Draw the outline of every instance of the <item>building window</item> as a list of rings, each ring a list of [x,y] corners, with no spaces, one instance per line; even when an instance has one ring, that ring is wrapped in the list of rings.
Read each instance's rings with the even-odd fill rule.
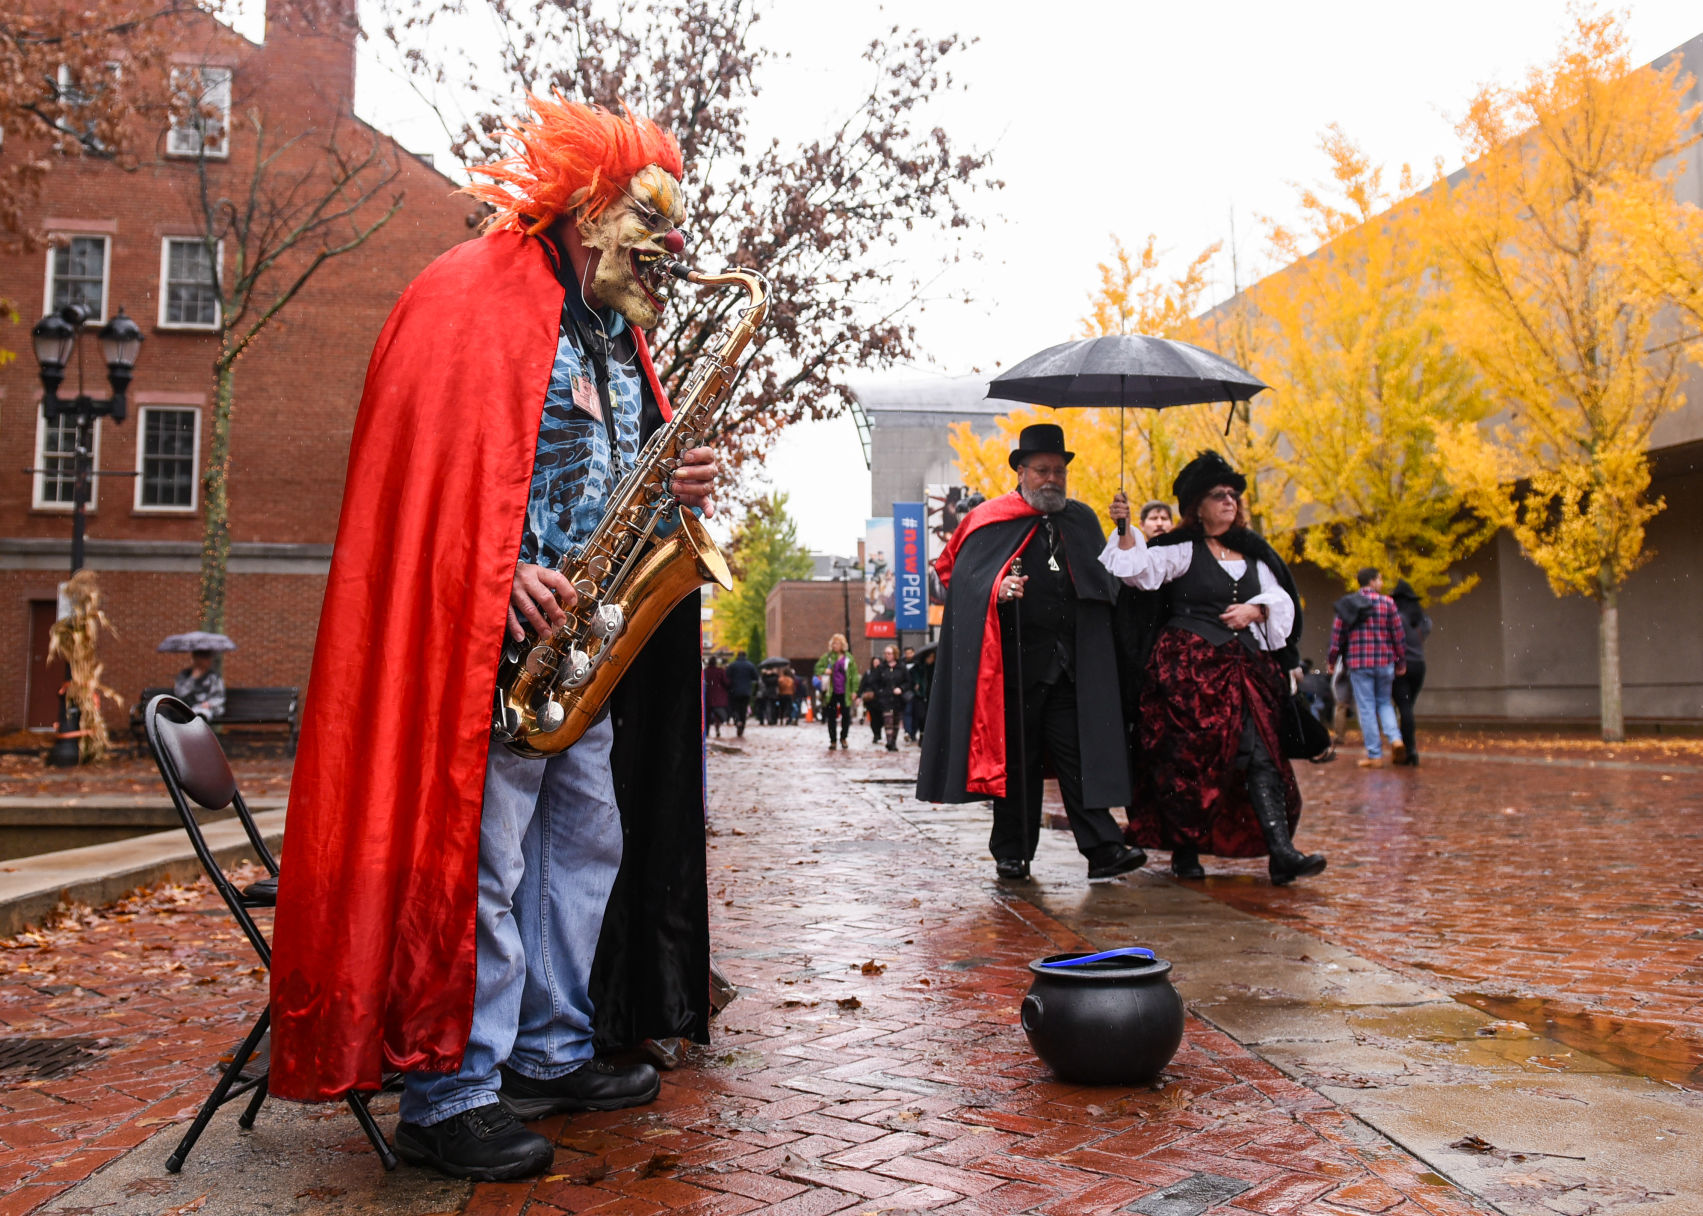
[[[77,426],[74,417],[62,415],[50,423],[38,411],[36,452],[34,466],[32,505],[33,509],[70,510],[74,506],[75,486],[75,447]],[[99,468],[100,420],[95,419],[92,431],[91,469]],[[95,509],[99,477],[91,477],[87,505],[88,511]]]
[[[201,412],[197,409],[147,406],[140,409],[138,455],[138,475],[135,505],[138,510],[192,510],[196,507],[199,421]]]
[[[106,236],[90,235],[62,235],[54,239],[48,253],[47,311],[52,312],[67,304],[76,304],[86,308],[90,322],[105,322],[110,243]]]
[[[200,238],[165,238],[162,250],[160,326],[214,329],[219,325],[219,303],[216,285],[218,262],[214,252]]]
[[[203,66],[198,68],[173,68],[172,73],[175,117],[167,138],[167,152],[172,155],[222,158],[228,155],[232,72],[226,67]]]

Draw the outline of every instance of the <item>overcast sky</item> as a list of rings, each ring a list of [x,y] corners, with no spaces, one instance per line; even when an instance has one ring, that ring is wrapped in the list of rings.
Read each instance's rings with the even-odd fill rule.
[[[936,100],[931,117],[963,145],[990,148],[1005,189],[979,197],[987,228],[970,238],[981,258],[954,266],[937,284],[938,295],[967,294],[972,302],[927,305],[916,318],[926,364],[880,374],[887,381],[988,373],[1075,333],[1115,233],[1133,247],[1155,232],[1177,266],[1235,231],[1243,282],[1260,264],[1259,217],[1292,215],[1297,183],[1316,181],[1324,169],[1318,134],[1336,121],[1381,164],[1459,164],[1455,123],[1479,83],[1512,81],[1553,53],[1568,20],[1565,0],[1434,0],[1419,6],[1373,5],[1361,0],[1222,0],[1208,4],[1142,0],[1055,0],[1047,4],[913,0],[897,5],[774,0],[758,28],[765,43],[788,56],[769,71],[753,114],[763,134],[801,141],[841,118],[869,83],[857,55],[869,38],[895,24],[978,39],[955,65],[960,90]],[[775,487],[789,492],[804,542],[814,549],[850,553],[868,512],[868,477],[850,421],[796,427],[765,465]],[[358,103],[361,113],[417,150],[444,154],[444,137],[377,61],[365,60]],[[1694,0],[1641,0],[1626,21],[1636,62],[1646,62],[1703,32],[1703,7]],[[1230,293],[1228,255],[1214,266],[1213,299]],[[919,265],[927,266],[935,246],[918,242]]]

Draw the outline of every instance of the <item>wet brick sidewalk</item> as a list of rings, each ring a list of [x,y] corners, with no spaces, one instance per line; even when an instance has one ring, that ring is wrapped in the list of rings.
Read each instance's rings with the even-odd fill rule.
[[[742,994],[717,1020],[715,1044],[668,1077],[660,1100],[645,1109],[542,1122],[562,1147],[544,1179],[460,1191],[454,1206],[475,1216],[853,1212],[1245,1214],[1451,1214],[1483,1211],[1396,1146],[1193,1018],[1184,1045],[1159,1086],[1136,1091],[1059,1085],[1031,1055],[1016,1020],[1030,958],[1085,943],[1026,903],[1000,896],[985,861],[948,844],[939,811],[911,818],[893,802],[915,759],[867,748],[827,756],[816,729],[753,728],[740,754],[714,753],[711,864],[716,957]],[[205,890],[161,895],[0,951],[0,1017],[6,1038],[81,1038],[91,1054],[50,1075],[5,1078],[0,1114],[0,1214],[234,1212],[213,1162],[253,1177],[290,1155],[288,1104],[270,1104],[246,1137],[222,1114],[178,1181],[163,1175],[163,1159],[210,1083],[205,1065],[240,1035],[264,993],[251,958]],[[383,1181],[347,1115],[326,1107],[345,1139],[316,1186],[280,1193],[268,1211],[442,1212],[446,1203],[401,1188],[417,1170]],[[69,1189],[102,1166],[129,1173],[98,1203],[82,1199],[102,1178]],[[379,1185],[377,1205],[337,1208],[336,1195]],[[979,821],[982,807],[952,812]]]
[[[1569,752],[1549,761],[1534,757],[1428,755],[1419,769],[1356,769],[1351,748],[1334,763],[1301,768],[1306,801],[1297,844],[1329,853],[1330,867],[1322,877],[1281,891],[1250,877],[1209,878],[1203,889],[1240,909],[1276,919],[1441,986],[1461,1000],[1627,1069],[1698,1089],[1703,1082],[1703,766],[1593,765]],[[1258,866],[1209,863],[1208,869],[1256,874]]]

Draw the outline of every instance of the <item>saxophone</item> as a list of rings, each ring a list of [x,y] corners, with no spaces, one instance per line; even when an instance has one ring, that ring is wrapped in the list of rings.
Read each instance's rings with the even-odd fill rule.
[[[699,273],[673,261],[666,268],[678,278],[703,286],[738,286],[750,297],[720,350],[702,356],[694,366],[670,420],[651,435],[632,469],[619,481],[593,533],[558,565],[580,597],[561,628],[540,636],[529,627],[523,643],[505,637],[494,696],[493,737],[518,754],[537,758],[560,752],[578,741],[601,713],[611,693],[659,624],[689,594],[712,583],[731,590],[732,578],[725,560],[695,512],[681,509],[668,485],[683,453],[701,444],[734,385],[740,357],[768,315],[769,286],[761,274],[732,267],[718,274]]]

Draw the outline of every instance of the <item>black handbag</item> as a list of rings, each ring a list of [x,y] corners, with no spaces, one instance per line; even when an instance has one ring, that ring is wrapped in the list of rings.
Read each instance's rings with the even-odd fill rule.
[[[1281,698],[1278,715],[1279,739],[1281,750],[1286,758],[1312,760],[1327,753],[1332,748],[1332,738],[1329,729],[1317,720],[1306,695],[1296,692]]]

